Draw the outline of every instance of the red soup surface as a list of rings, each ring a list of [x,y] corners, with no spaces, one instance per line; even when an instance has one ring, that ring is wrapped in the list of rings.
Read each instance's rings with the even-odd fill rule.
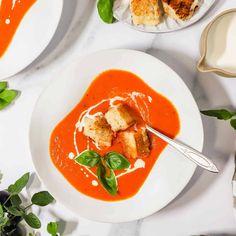
[[[21,21],[26,13],[30,8],[37,0],[0,0],[0,58],[3,56],[8,47],[11,42],[14,35]]]
[[[131,167],[134,171],[129,172],[123,171],[114,171],[117,177],[118,187],[118,194],[114,196],[109,194],[98,182],[96,175],[96,168],[87,168],[76,163],[73,159],[79,153],[89,148],[98,152],[104,154],[110,151],[116,151],[124,154],[121,144],[115,139],[113,145],[105,150],[96,147],[93,142],[83,135],[83,130],[79,130],[77,125],[81,115],[85,111],[93,106],[90,110],[90,114],[94,114],[98,112],[106,113],[110,105],[111,100],[115,103],[119,103],[119,99],[123,99],[122,102],[127,104],[135,111],[143,116],[137,125],[143,125],[143,119],[153,127],[174,138],[178,134],[180,127],[180,123],[177,111],[171,102],[148,86],[144,81],[134,74],[127,71],[117,70],[108,70],[99,75],[91,84],[81,100],[75,108],[56,126],[51,135],[50,146],[50,153],[51,159],[55,166],[72,185],[83,194],[98,199],[108,201],[115,201],[130,198],[138,192],[164,148],[167,144],[150,133],[149,136],[151,143],[151,151],[149,156],[144,158],[138,158],[139,165],[141,162],[141,168],[134,168],[137,164],[137,159],[129,159]]]

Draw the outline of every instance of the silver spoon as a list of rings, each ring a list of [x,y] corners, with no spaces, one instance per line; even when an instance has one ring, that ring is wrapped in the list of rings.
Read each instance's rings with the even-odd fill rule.
[[[199,166],[211,172],[218,173],[219,171],[212,161],[211,161],[201,153],[198,151],[178,141],[174,140],[159,132],[151,127],[147,125],[146,126],[147,130],[149,131],[163,140],[181,153],[185,156],[190,160]]]

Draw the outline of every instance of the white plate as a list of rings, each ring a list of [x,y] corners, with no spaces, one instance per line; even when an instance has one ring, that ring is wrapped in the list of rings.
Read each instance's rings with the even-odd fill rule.
[[[44,50],[51,40],[56,30],[61,16],[63,5],[63,0],[37,0],[33,6],[29,10],[24,17],[19,26],[15,34],[13,39],[4,55],[0,60],[0,79],[6,78],[11,76],[17,73],[22,70],[35,60]]]
[[[130,71],[141,77],[144,81],[161,94],[168,98],[174,104],[178,111],[181,123],[181,128],[178,139],[188,144],[201,151],[203,144],[203,128],[198,108],[189,90],[179,76],[165,64],[157,59],[149,55],[142,52],[129,50],[108,50],[95,53],[82,58],[60,72],[58,79],[49,86],[41,96],[38,101],[33,112],[30,130],[30,143],[33,162],[35,166],[36,171],[48,190],[53,194],[55,198],[78,215],[94,220],[106,222],[121,222],[130,221],[142,218],[151,214],[159,210],[165,206],[179,194],[189,181],[197,166],[179,154],[168,146],[162,153],[144,184],[136,195],[129,199],[112,203],[93,199],[82,194],[72,187],[69,183],[54,166],[49,157],[49,141],[50,135],[56,124],[65,117],[80,100],[93,79],[100,73],[111,68],[120,69]]]
[[[215,2],[217,0],[200,0],[200,6],[192,18],[187,21],[177,21],[167,17],[158,25],[156,26],[146,26],[142,25],[136,26],[132,23],[132,19],[131,14],[129,8],[130,0],[115,0],[114,9],[114,15],[116,19],[129,25],[133,28],[140,31],[156,33],[169,32],[179,30],[189,26],[193,24],[199,20],[205,15]]]

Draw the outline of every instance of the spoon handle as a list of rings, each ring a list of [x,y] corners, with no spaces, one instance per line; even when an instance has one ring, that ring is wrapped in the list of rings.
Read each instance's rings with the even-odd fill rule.
[[[210,160],[205,156],[201,153],[194,149],[178,141],[172,139],[161,133],[149,126],[146,126],[147,130],[154,134],[163,140],[181,153],[185,156],[190,160],[199,166],[211,172],[218,173],[219,171],[212,161]]]

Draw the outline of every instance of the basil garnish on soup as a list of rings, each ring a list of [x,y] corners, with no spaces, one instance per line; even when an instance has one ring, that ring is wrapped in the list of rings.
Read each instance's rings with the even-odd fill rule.
[[[99,181],[104,188],[108,193],[112,195],[116,195],[118,190],[117,178],[113,170],[122,170],[126,169],[130,167],[130,163],[125,156],[117,152],[110,152],[102,156],[98,153],[96,151],[90,150],[86,150],[74,159],[76,163],[92,168],[93,167],[97,167],[97,176]]]

